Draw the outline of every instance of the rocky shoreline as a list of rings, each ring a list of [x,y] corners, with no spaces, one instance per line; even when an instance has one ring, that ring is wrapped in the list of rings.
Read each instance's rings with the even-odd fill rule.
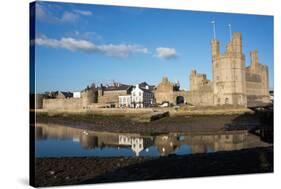
[[[92,157],[76,157],[54,158],[36,158],[35,163],[35,186],[52,186],[63,185],[84,184],[95,183],[114,182],[135,181],[161,179],[194,177],[203,176],[210,176],[257,173],[269,173],[273,172],[273,147],[261,147],[263,148],[244,149],[244,150],[225,152],[220,152],[204,154],[196,154],[180,156],[152,157],[110,157],[106,158]]]

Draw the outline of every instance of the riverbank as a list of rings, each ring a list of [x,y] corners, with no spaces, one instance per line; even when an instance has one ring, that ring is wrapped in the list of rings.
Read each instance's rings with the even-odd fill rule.
[[[166,117],[162,119],[146,123],[135,121],[131,116],[111,115],[112,116],[97,115],[89,112],[79,114],[73,113],[50,114],[41,112],[36,114],[36,123],[55,124],[76,128],[89,130],[96,131],[102,131],[130,133],[152,133],[175,132],[189,132],[194,131],[198,132],[203,131],[215,131],[213,132],[224,130],[226,126],[233,125],[238,128],[242,129],[246,129],[259,126],[262,124],[259,118],[256,114],[248,113],[240,115],[215,115],[209,116],[205,115],[197,116],[176,116]]]
[[[201,106],[197,107],[184,105],[184,106],[161,108],[153,107],[155,108],[141,108],[137,109],[133,108],[104,108],[84,109],[62,110],[55,110],[41,109],[31,110],[40,113],[46,113],[50,115],[63,114],[87,114],[89,113],[97,115],[110,116],[117,116],[138,117],[144,115],[146,116],[158,112],[169,112],[169,116],[180,116],[185,115],[190,116],[211,115],[237,115],[247,113],[254,113],[251,109],[239,106],[226,106],[228,105],[220,106]]]
[[[267,147],[265,148],[257,148],[226,152],[221,152],[205,154],[196,154],[181,156],[171,156],[155,158],[147,157],[112,157],[108,158],[88,157],[51,158],[36,158],[35,163],[36,167],[35,172],[35,186],[51,186],[62,185],[83,184],[94,183],[115,182],[134,181],[160,179],[191,177],[227,175],[239,174],[262,173],[269,173],[273,172],[273,147]]]

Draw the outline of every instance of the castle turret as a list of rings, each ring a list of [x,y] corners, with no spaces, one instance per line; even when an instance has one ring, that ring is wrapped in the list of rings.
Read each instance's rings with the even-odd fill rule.
[[[82,104],[83,108],[87,108],[90,104],[98,102],[97,101],[96,88],[92,86],[91,88],[84,90],[81,94],[82,100]]]
[[[213,59],[217,57],[219,57],[220,53],[220,45],[218,40],[214,39],[211,41],[212,55],[212,57]]]
[[[250,52],[251,60],[251,66],[250,66],[252,71],[256,72],[257,71],[258,63],[258,52],[259,51],[255,50]]]
[[[236,54],[242,55],[242,36],[240,32],[234,32],[232,35],[232,39],[231,43],[232,43],[233,52],[238,53]]]

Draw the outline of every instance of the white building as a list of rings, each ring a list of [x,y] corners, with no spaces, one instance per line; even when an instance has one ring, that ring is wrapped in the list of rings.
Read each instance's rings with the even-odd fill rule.
[[[131,107],[131,95],[125,95],[123,96],[119,96],[119,107]]]
[[[148,85],[144,88],[140,88],[138,84],[134,87],[131,93],[131,101],[132,107],[137,108],[142,108],[151,106],[153,104],[154,98],[153,93],[149,90],[149,86]]]
[[[81,92],[73,92],[73,98],[81,98]]]
[[[144,147],[144,139],[140,137],[132,137],[123,135],[119,135],[119,145],[124,145],[128,146],[127,145],[131,147],[132,151],[137,155],[135,156],[139,156],[140,152],[143,151]]]

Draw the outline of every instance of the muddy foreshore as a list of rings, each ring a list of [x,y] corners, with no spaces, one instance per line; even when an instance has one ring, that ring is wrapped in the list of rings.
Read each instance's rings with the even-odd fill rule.
[[[227,152],[221,152],[205,154],[197,154],[181,156],[169,156],[156,158],[148,157],[112,157],[108,158],[88,157],[51,158],[36,158],[35,162],[36,166],[35,175],[36,186],[50,186],[61,185],[84,184],[95,183],[114,182],[135,181],[161,179],[191,177],[225,175],[259,173],[269,173],[273,172],[273,147],[268,147],[264,148],[258,148]]]
[[[36,123],[45,123],[58,124],[75,128],[97,131],[117,132],[132,133],[151,133],[174,132],[187,132],[194,131],[198,132],[203,131],[214,131],[214,132],[223,130],[234,125],[236,129],[249,129],[253,127],[261,126],[262,124],[259,117],[255,114],[250,114],[246,113],[241,115],[214,115],[208,116],[204,115],[198,116],[176,116],[168,117],[158,120],[147,123],[142,123],[134,121],[129,117],[123,116],[105,116],[90,114],[70,114],[52,115],[44,114],[40,113],[36,115]]]

